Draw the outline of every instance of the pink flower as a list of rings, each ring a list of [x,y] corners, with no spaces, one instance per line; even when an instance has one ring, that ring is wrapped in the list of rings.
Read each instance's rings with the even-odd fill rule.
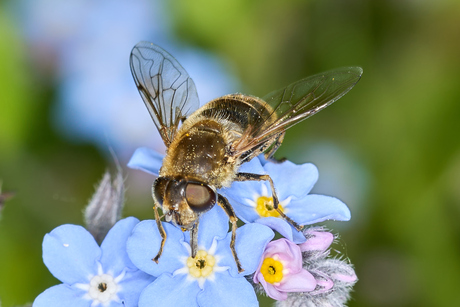
[[[302,268],[302,252],[300,247],[294,243],[284,238],[273,241],[268,244],[263,254],[262,259],[257,270],[254,275],[253,281],[262,285],[268,296],[276,300],[286,300],[288,292],[306,292],[313,291],[316,287],[316,281],[312,274]]]

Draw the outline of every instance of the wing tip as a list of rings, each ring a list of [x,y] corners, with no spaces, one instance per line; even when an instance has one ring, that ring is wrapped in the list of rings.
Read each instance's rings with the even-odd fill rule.
[[[353,69],[358,76],[358,78],[362,78],[361,77],[363,73],[363,68],[359,66],[354,66],[356,67],[351,67],[351,69]]]
[[[352,74],[354,74],[358,80],[362,77],[363,72],[363,68],[359,66],[352,66],[348,67],[344,67],[343,69],[347,71],[347,73]]]

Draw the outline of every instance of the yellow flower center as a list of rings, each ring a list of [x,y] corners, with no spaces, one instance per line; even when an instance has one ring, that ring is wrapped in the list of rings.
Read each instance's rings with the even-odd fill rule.
[[[262,217],[279,217],[279,215],[278,211],[274,209],[273,199],[272,197],[260,196],[256,201],[257,207],[256,205],[256,210],[258,214]],[[279,203],[278,208],[282,211],[284,210],[283,209],[281,205]]]
[[[216,263],[215,257],[200,249],[197,253],[195,258],[189,257],[188,258],[186,263],[189,270],[189,274],[196,278],[203,277],[207,277],[213,272],[214,266]]]
[[[281,262],[272,258],[265,258],[262,264],[260,271],[262,274],[266,282],[273,284],[275,283],[279,283],[283,278],[283,266]]]

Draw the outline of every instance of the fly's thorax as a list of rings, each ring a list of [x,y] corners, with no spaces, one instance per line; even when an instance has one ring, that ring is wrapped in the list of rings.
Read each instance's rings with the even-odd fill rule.
[[[234,165],[228,163],[228,147],[232,139],[228,133],[222,133],[226,130],[222,123],[202,116],[196,117],[192,116],[186,120],[184,124],[177,133],[173,141],[169,147],[160,172],[160,176],[169,177],[180,176],[212,185],[219,189],[224,183],[232,180],[234,173]]]

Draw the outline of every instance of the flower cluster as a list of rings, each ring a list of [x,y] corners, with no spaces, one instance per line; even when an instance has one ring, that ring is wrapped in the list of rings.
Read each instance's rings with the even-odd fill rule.
[[[349,297],[349,293],[357,278],[351,265],[342,260],[328,257],[330,253],[329,248],[334,239],[334,235],[321,228],[312,227],[307,229],[303,232],[307,240],[301,244],[297,245],[290,241],[283,238],[269,243],[263,255],[261,264],[253,279],[255,289],[260,293],[265,293],[277,301],[277,307],[300,306],[314,307],[319,306],[326,306],[339,307],[344,305]]]
[[[143,271],[158,278],[141,293],[139,306],[152,306],[152,301],[157,306],[257,306],[257,300],[254,290],[245,277],[255,272],[266,245],[273,237],[273,232],[266,226],[255,224],[248,224],[239,228],[237,232],[236,251],[245,270],[239,274],[230,249],[231,233],[228,233],[228,219],[221,207],[215,207],[206,214],[200,222],[198,234],[198,246],[199,250],[195,258],[190,257],[191,250],[188,233],[182,232],[179,228],[167,223],[163,225],[167,235],[164,252],[157,265],[152,259],[159,249],[161,239],[155,221],[149,220],[139,223],[128,240],[127,251],[134,264]]]
[[[171,223],[162,222],[166,237],[162,255],[158,262],[153,261],[162,244],[162,237],[156,220],[139,221],[133,217],[114,222],[114,216],[119,216],[123,188],[118,181],[115,189],[108,183],[106,176],[87,209],[86,218],[91,234],[80,226],[64,225],[57,228],[45,237],[43,245],[43,259],[52,274],[64,283],[53,287],[38,296],[33,306],[140,306],[258,306],[256,293],[265,294],[277,301],[277,306],[344,306],[357,278],[351,265],[341,259],[330,257],[330,246],[334,240],[334,235],[320,227],[310,227],[300,231],[280,215],[280,211],[299,225],[310,225],[330,219],[346,221],[351,217],[346,205],[336,198],[309,193],[318,179],[318,171],[313,164],[296,165],[290,162],[273,163],[262,158],[256,158],[241,166],[240,171],[255,174],[267,174],[272,178],[279,200],[279,210],[275,210],[272,195],[272,188],[269,183],[262,181],[235,182],[231,187],[217,191],[228,199],[236,214],[245,224],[237,229],[234,248],[244,271],[239,272],[232,251],[232,233],[229,229],[229,219],[226,212],[218,205],[200,216],[197,254],[193,257],[189,232]],[[158,174],[163,156],[144,147],[135,152],[128,166],[154,174]],[[106,234],[100,248],[93,237],[98,238]],[[93,217],[109,215],[105,221]],[[94,224],[105,224],[101,231]],[[109,214],[98,214],[98,206],[102,212],[113,212]],[[107,233],[107,227],[110,223],[115,225]],[[274,240],[276,231],[282,238]]]

